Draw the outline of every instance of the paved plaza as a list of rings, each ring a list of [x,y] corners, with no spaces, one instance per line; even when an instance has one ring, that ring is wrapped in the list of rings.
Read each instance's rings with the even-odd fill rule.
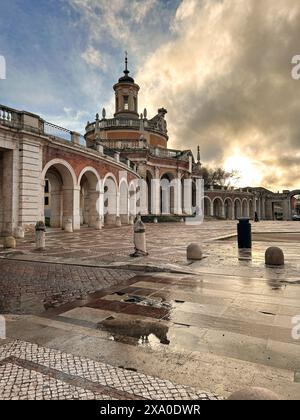
[[[295,222],[263,222],[253,225],[253,255],[238,253],[235,236],[236,222],[207,222],[199,226],[187,226],[183,224],[146,225],[149,257],[134,259],[129,257],[132,247],[132,226],[96,232],[86,228],[79,233],[67,234],[51,229],[47,234],[47,251],[36,253],[31,238],[19,242],[16,252],[0,253],[0,269],[1,311],[6,315],[7,339],[0,348],[0,393],[4,398],[123,399],[149,398],[200,399],[226,398],[229,394],[246,386],[263,386],[277,393],[282,398],[300,399],[300,341],[292,337],[292,318],[300,314],[299,238],[300,226]],[[283,248],[287,262],[284,268],[269,268],[264,266],[264,250],[274,244]],[[191,264],[186,261],[186,247],[191,241],[202,244],[205,259]]]

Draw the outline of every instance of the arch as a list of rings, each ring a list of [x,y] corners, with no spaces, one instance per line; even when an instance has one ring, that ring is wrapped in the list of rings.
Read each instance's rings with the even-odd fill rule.
[[[216,218],[224,218],[224,203],[221,197],[215,197],[213,200],[212,204],[213,208],[213,216]]]
[[[242,217],[249,217],[249,210],[248,201],[245,197],[242,202]]]
[[[294,197],[299,196],[300,196],[300,190],[294,190],[290,192],[288,196],[288,202],[287,204],[288,208],[286,212],[287,213],[289,214],[287,218],[287,219],[291,220],[295,217],[298,217],[300,214],[300,209],[297,203],[297,199]]]
[[[80,226],[85,224],[90,227],[99,228],[99,219],[101,224],[101,219],[100,212],[101,214],[100,191],[100,178],[97,171],[91,167],[85,167],[82,171],[79,177],[78,182],[80,193]]]
[[[234,201],[234,218],[237,219],[241,217],[242,211],[242,204],[240,198],[236,198]]]
[[[42,177],[41,175],[42,180],[45,179],[45,175],[49,168],[53,166],[61,165],[64,167],[69,171],[72,178],[72,184],[73,186],[77,185],[77,178],[74,170],[70,164],[66,161],[62,159],[53,159],[46,164],[42,172]]]
[[[118,187],[119,183],[118,183],[117,179],[113,173],[110,172],[106,174],[102,181],[102,185],[103,189],[104,192],[104,187],[106,182],[108,178],[111,178],[114,182],[116,186],[117,190],[118,193]]]
[[[233,212],[233,202],[232,198],[228,197],[226,197],[224,201],[224,210],[225,214],[224,214],[226,219],[231,220],[232,220],[234,215]]]
[[[45,211],[45,201],[44,197],[45,191],[42,195],[43,199],[43,213],[45,218],[49,218],[49,224],[51,227],[64,228],[64,225],[67,220],[71,220],[74,229],[79,227],[78,224],[77,216],[79,212],[79,208],[74,206],[77,202],[75,194],[78,189],[76,191],[77,182],[75,172],[69,163],[60,159],[54,159],[46,164],[42,172],[42,185],[45,190],[46,179],[49,184],[48,198],[49,200],[47,214]]]
[[[101,179],[98,172],[95,168],[89,166],[84,168],[83,168],[78,177],[78,187],[80,187],[80,184],[83,176],[85,175],[89,178],[92,184],[93,180],[92,174],[96,177],[98,185],[96,187],[98,191],[100,191],[101,183]]]
[[[104,204],[103,208],[104,212],[104,225],[115,225],[117,220],[118,212],[118,184],[114,175],[109,173],[105,177],[103,181],[104,199]]]

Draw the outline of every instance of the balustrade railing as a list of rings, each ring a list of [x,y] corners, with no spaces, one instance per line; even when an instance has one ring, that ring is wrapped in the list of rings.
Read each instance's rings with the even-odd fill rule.
[[[21,124],[21,116],[16,110],[0,105],[0,120],[1,124],[10,126],[18,128]]]
[[[45,122],[44,125],[44,134],[45,134],[52,137],[57,137],[64,140],[71,141],[71,131],[64,128],[48,122]]]
[[[153,131],[165,135],[157,126],[156,123],[150,121],[146,119],[137,119],[113,118],[111,119],[99,120],[99,129],[112,128],[118,128],[118,127],[135,129],[139,130],[142,126],[146,130]],[[96,121],[88,124],[86,128],[86,132],[88,133],[95,130],[96,126]]]

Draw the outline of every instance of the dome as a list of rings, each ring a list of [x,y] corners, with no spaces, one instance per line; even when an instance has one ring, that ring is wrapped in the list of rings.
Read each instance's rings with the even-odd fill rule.
[[[130,72],[126,69],[125,71],[124,69],[124,76],[120,78],[118,82],[121,83],[134,83],[134,79],[131,77],[129,75]]]

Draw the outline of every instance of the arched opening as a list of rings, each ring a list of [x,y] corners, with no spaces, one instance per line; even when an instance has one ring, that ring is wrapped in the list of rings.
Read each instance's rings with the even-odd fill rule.
[[[248,210],[248,203],[246,199],[244,199],[242,203],[242,217],[249,217]]]
[[[296,191],[290,195],[290,200],[291,218],[293,220],[300,220],[300,191]]]
[[[211,201],[209,197],[204,197],[204,216],[206,217],[210,217],[211,215]]]
[[[147,171],[146,175],[147,193],[147,200],[148,214],[151,214],[152,212],[152,181],[153,177],[150,171]]]
[[[172,185],[172,181],[175,177],[171,174],[166,173],[168,174],[164,174],[161,178],[160,185],[160,208],[161,214],[165,214],[166,215],[170,214],[174,214],[174,185]]]
[[[86,170],[80,177],[79,183],[80,187],[80,226],[86,225],[90,227],[96,227],[100,216],[100,208],[99,197],[100,191],[99,180],[97,176],[94,172],[90,170]]]
[[[45,172],[44,179],[44,215],[46,223],[51,227],[58,228],[63,228],[65,223],[70,220],[74,229],[74,197],[75,175],[67,163],[61,162],[56,162],[49,165]]]
[[[234,204],[234,218],[237,219],[241,217],[241,203],[240,199],[235,199]]]
[[[111,175],[110,175],[105,178],[104,185],[104,224],[107,225],[116,225],[117,211],[117,184],[115,178]]]
[[[224,203],[225,217],[226,219],[231,220],[233,219],[233,203],[231,198],[226,198]]]
[[[213,204],[213,214],[215,218],[223,218],[223,203],[221,199],[217,197],[217,198],[214,199]]]
[[[129,222],[128,202],[128,189],[127,182],[124,180],[122,180],[120,184],[120,213],[121,223],[124,224],[128,224]]]

